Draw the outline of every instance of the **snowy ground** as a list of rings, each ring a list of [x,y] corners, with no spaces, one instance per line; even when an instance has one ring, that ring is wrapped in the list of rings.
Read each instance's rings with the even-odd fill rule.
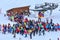
[[[10,9],[10,8],[13,8],[13,7],[20,7],[20,6],[32,5],[31,7],[31,10],[33,8],[33,5],[35,5],[35,4],[40,4],[45,2],[48,2],[49,3],[51,2],[51,3],[53,2],[53,3],[58,3],[60,0],[39,0],[37,1],[37,0],[34,0],[32,1],[32,0],[30,0],[28,1],[28,0],[23,0],[23,3],[22,0],[18,0],[16,1],[16,0],[13,0],[11,1],[11,0],[0,0],[0,4],[1,5],[0,8],[2,8],[2,13],[0,14],[0,24],[8,24],[8,23],[11,23],[11,25],[13,25],[13,23],[15,23],[15,22],[12,22],[8,20],[8,17],[6,16],[6,17],[4,17],[4,13],[6,13],[6,10]],[[23,36],[19,34],[16,34],[16,38],[13,38],[13,35],[9,33],[6,33],[6,34],[2,34],[2,32],[0,32],[0,40],[19,40],[19,38],[21,38],[21,40],[49,40],[51,38],[51,40],[57,40],[58,37],[60,38],[60,31],[57,31],[57,32],[54,31],[54,32],[45,32],[46,33],[44,36],[42,35],[41,36],[37,35],[35,37],[33,36],[33,38],[31,39],[29,38],[29,34],[28,37],[26,38]],[[60,24],[60,11],[59,10],[60,9],[60,4],[59,7],[57,9],[53,10],[52,15],[49,17],[49,13],[50,13],[50,11],[46,11],[44,15],[45,15],[44,19],[42,18],[43,21],[46,20],[46,18],[51,19],[52,17],[54,23],[59,23]],[[30,15],[30,17],[28,17],[30,19],[32,18],[37,20],[37,18],[34,18],[34,17],[37,17],[37,13],[36,12],[33,13],[32,15]],[[34,13],[36,13],[34,14]],[[9,3],[8,3],[9,2]],[[24,4],[23,4],[24,3]],[[21,5],[20,5],[21,4]]]
[[[30,39],[28,34],[28,37],[26,38],[23,36],[19,34],[16,34],[16,38],[13,38],[13,35],[9,33],[4,34],[3,35],[1,31],[0,34],[0,40],[49,40],[51,37],[51,40],[57,40],[57,38],[60,38],[60,31],[54,32],[56,31],[52,32],[45,32],[45,33],[44,37],[43,35],[40,36],[38,35],[32,37],[34,38]]]
[[[16,38],[13,38],[13,35],[9,33],[6,33],[6,34],[2,34],[2,32],[0,32],[0,40],[49,40],[51,38],[51,40],[57,40],[57,38],[60,38],[60,31],[58,31],[56,32],[54,31],[54,32],[45,32],[45,35],[43,36],[42,34],[40,37],[39,35],[33,36],[33,38],[31,39],[30,38],[29,35],[28,36],[26,39],[25,37],[19,34],[16,34]],[[16,22],[11,22],[11,21],[9,21],[7,16],[6,17],[4,17],[4,13],[2,13],[0,14],[0,24],[8,24],[8,23],[11,23],[12,24]],[[52,18],[54,18],[55,20],[54,21],[57,22],[56,19],[59,19],[59,15],[57,14],[54,17],[52,16]],[[35,19],[34,16],[32,16],[33,14],[31,14],[29,18],[33,17]],[[55,17],[57,16],[57,18],[54,18]],[[36,15],[34,14],[34,15]],[[45,14],[46,15],[46,14]],[[44,19],[43,19],[44,20]],[[59,20],[58,21],[59,21]],[[58,22],[59,23],[59,22]],[[21,38],[21,39],[20,39]]]
[[[3,25],[1,24],[6,24],[11,23],[9,24],[13,25],[13,23],[15,24],[16,22],[11,22],[12,21],[8,20],[8,16],[4,16],[4,13],[1,13],[0,16],[0,24]]]
[[[0,32],[0,40],[20,40],[21,37],[21,40],[49,40],[51,38],[51,40],[57,40],[58,37],[60,38],[60,31],[58,31],[56,32],[54,31],[54,32],[45,32],[46,33],[44,36],[43,35],[40,36],[39,35],[33,36],[33,38],[32,39],[30,39],[29,34],[27,38],[24,37],[25,37],[19,34],[16,34],[16,38],[13,38],[13,35],[9,33],[6,33],[6,34],[2,34],[2,32]],[[7,24],[10,23],[12,26],[15,22],[12,22],[8,20],[8,17],[6,16],[6,17],[4,17],[4,13],[2,13],[0,14],[0,24]],[[48,19],[53,18],[54,21],[54,23],[60,23],[60,22],[58,22],[60,20],[60,18],[59,18],[60,16],[59,16],[59,13],[57,13],[53,15],[52,13],[51,17]],[[32,15],[36,15],[36,17],[37,17],[37,14],[34,14],[34,13],[30,15],[30,17],[27,18],[32,19],[33,18],[33,19],[37,19],[37,18],[35,18],[35,16]],[[46,17],[49,17],[49,15],[46,15],[48,13],[46,12],[45,17],[43,18],[42,20],[45,20],[46,19]],[[45,19],[44,18],[45,18]],[[57,21],[56,21],[57,20]]]

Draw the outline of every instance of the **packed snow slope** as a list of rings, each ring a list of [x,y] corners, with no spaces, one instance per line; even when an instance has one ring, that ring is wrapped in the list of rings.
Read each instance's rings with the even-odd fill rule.
[[[60,10],[59,12],[60,6],[60,0],[56,1],[58,0],[22,0],[24,1],[20,0],[0,0],[0,9],[3,11],[1,12],[6,14],[6,11],[12,8],[20,7],[25,6],[30,6],[30,9],[34,9],[36,3],[37,4],[44,4],[44,2],[53,3],[58,3],[59,7],[54,10],[53,11],[51,17],[49,17],[49,15],[50,11],[45,12],[45,20],[48,16],[48,18],[52,18],[53,19],[55,23],[58,23],[60,19],[59,16],[60,18],[59,14],[60,16]],[[30,12],[35,14],[32,14],[37,16],[37,13],[35,12]],[[31,18],[33,16],[28,17]],[[57,15],[58,15],[58,16],[57,17]],[[1,17],[1,16],[0,15],[0,17]],[[35,19],[35,18],[34,17],[34,19]],[[55,21],[56,21],[57,22],[55,22]]]
[[[6,11],[9,9],[16,7],[28,6],[28,5],[32,6],[29,8],[33,9],[36,3],[37,4],[41,4],[45,2],[51,3],[49,2],[53,3],[51,2],[60,4],[58,2],[60,1],[60,0],[0,0],[0,8],[2,9],[2,13],[0,13],[0,24],[6,24],[11,23],[12,24],[16,22],[13,22],[9,21],[7,16],[5,17],[4,18],[4,14],[6,14]],[[54,32],[56,31],[52,32],[44,32],[47,33],[43,36],[42,34],[41,36],[37,35],[34,37],[34,35],[32,39],[29,38],[29,34],[27,38],[26,38],[23,36],[19,34],[16,34],[16,38],[13,38],[13,35],[8,33],[4,34],[3,35],[1,31],[0,34],[0,40],[19,40],[20,37],[21,39],[22,40],[49,40],[51,37],[51,40],[57,40],[58,36],[60,39],[60,31]],[[59,6],[59,7],[54,10],[53,11],[51,16],[49,16],[50,11],[46,11],[44,15],[45,15],[45,17],[41,19],[44,21],[47,19],[45,18],[51,19],[52,18],[54,23],[60,23],[60,13],[59,8],[60,10],[60,5]],[[32,19],[30,18],[35,19],[37,20],[38,19],[34,17],[37,17],[37,12],[32,12],[31,10],[32,15],[31,13],[30,17],[27,18]],[[34,15],[36,16],[33,16]]]
[[[60,38],[60,31],[56,31],[58,32],[54,31],[54,32],[45,32],[45,33],[44,37],[42,34],[41,36],[37,35],[32,37],[32,39],[30,39],[29,34],[28,37],[25,38],[25,37],[19,34],[16,34],[16,38],[13,38],[13,35],[9,33],[3,34],[0,32],[0,40],[49,40],[49,39],[54,40],[58,40],[56,39]]]

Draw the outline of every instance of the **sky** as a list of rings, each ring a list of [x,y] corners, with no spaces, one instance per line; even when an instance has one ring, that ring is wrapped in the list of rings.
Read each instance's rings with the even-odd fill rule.
[[[33,8],[35,4],[41,4],[45,2],[55,2],[56,3],[60,1],[58,0],[59,1],[55,0],[0,0],[0,9],[2,9],[2,12],[6,13],[6,11],[12,8],[16,7],[29,6],[30,4],[31,8]]]

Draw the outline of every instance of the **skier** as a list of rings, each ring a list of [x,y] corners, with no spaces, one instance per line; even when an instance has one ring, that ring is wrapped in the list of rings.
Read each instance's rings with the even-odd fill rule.
[[[14,16],[13,15],[10,17],[11,21],[14,21]]]
[[[9,22],[8,25],[8,33],[11,33],[11,26]]]
[[[13,35],[16,31],[15,24],[13,24],[12,29],[12,33]]]
[[[7,25],[4,25],[4,28],[3,31],[5,35],[7,30]]]
[[[58,27],[59,26],[55,25],[55,31],[57,31]]]
[[[41,35],[41,31],[40,27],[38,27],[39,33],[39,37]]]
[[[39,31],[39,35],[41,35],[41,31],[42,27],[41,21],[39,24],[38,22],[38,25],[40,29]]]
[[[33,34],[34,37],[35,35],[35,27],[32,32]]]
[[[12,28],[13,30],[12,31],[14,39],[16,36],[16,28],[14,23]]]
[[[51,26],[51,31],[54,31],[54,23],[52,23]]]
[[[43,34],[44,35],[45,35],[45,31],[43,27],[42,30],[41,30]]]
[[[25,17],[24,22],[26,22],[27,24],[28,21],[27,17],[26,19]]]
[[[37,35],[38,33],[38,24],[35,24],[34,28],[35,26],[35,31]]]
[[[20,34],[24,35],[22,34],[24,34],[24,29],[21,25]]]
[[[25,27],[24,30],[25,37],[27,37],[27,33],[28,33]]]
[[[48,33],[51,29],[51,24],[49,22],[46,26],[46,28],[48,31]]]
[[[16,33],[14,31],[14,37],[13,35],[14,39],[16,37]]]
[[[28,32],[30,33],[30,39],[32,39],[32,32],[31,28]]]
[[[18,34],[20,31],[19,27],[16,28],[16,33]]]

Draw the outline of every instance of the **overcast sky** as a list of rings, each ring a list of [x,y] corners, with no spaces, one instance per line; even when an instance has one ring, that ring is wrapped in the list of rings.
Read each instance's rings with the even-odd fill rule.
[[[2,10],[5,14],[6,10],[16,7],[19,7],[24,6],[31,5],[31,8],[33,8],[35,4],[41,4],[45,2],[55,2],[56,3],[60,1],[58,0],[0,0],[0,10],[2,7]]]

